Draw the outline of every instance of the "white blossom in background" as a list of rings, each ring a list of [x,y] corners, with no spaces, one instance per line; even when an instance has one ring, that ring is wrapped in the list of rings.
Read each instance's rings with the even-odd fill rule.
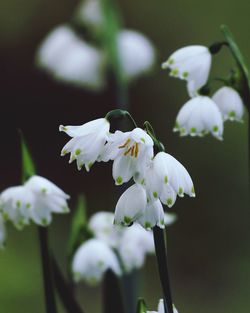
[[[147,313],[165,313],[164,304],[164,302],[162,298],[159,302],[158,306],[158,310],[156,311],[147,311]],[[178,312],[174,305],[173,306],[173,311],[174,313],[178,313]]]
[[[40,176],[34,175],[25,183],[24,187],[28,191],[33,194],[33,201],[29,210],[29,216],[35,223],[39,225],[46,226],[50,224],[52,219],[52,213],[58,213],[62,214],[69,213],[69,210],[67,202],[69,196],[53,183],[47,179]]]
[[[78,7],[77,7],[75,15],[77,20],[82,24],[88,26],[93,29],[98,31],[103,25],[104,20],[103,17],[100,4],[100,0],[87,0],[85,1],[81,1]]]
[[[62,25],[57,27],[49,33],[39,47],[36,58],[37,65],[51,74],[54,78],[67,83],[71,83],[76,86],[90,88],[88,89],[99,90],[103,88],[105,84],[104,72],[105,60],[104,54],[98,49],[84,41],[82,38],[78,37],[70,27],[66,25]]]
[[[110,123],[104,118],[100,118],[84,124],[80,126],[66,126],[60,125],[59,130],[64,132],[72,138],[63,148],[61,154],[63,156],[70,152],[70,163],[76,159],[78,171],[85,165],[86,170],[89,171],[91,167],[98,159],[103,150],[105,144],[107,140],[109,135]]]
[[[142,34],[136,31],[132,30],[123,30],[118,33],[118,50],[120,58],[122,68],[125,79],[129,81],[134,79],[141,75],[145,74],[151,70],[155,64],[156,57],[155,50],[154,46],[148,38]]]
[[[4,219],[1,213],[0,214],[0,249],[3,249],[5,247],[6,237],[6,229]]]
[[[189,94],[192,97],[197,95],[198,90],[206,84],[210,73],[212,57],[210,52],[208,48],[204,46],[198,45],[191,45],[179,49],[172,54],[166,62],[161,65],[163,69],[169,68],[171,70],[170,75],[187,81],[187,86]]]
[[[89,284],[94,285],[98,284],[102,279],[105,272],[109,269],[113,271],[117,276],[121,275],[121,269],[117,258],[115,254],[111,248],[104,242],[100,240],[96,239],[90,239],[81,245],[77,250],[74,256],[72,264],[72,270],[74,278],[76,282],[83,280]]]
[[[237,91],[230,87],[225,86],[221,88],[213,95],[212,99],[217,105],[219,109],[220,110],[224,120],[237,121],[242,121],[243,116],[244,112],[244,105],[242,100],[241,97]]]
[[[106,144],[102,154],[100,160],[106,162],[110,160],[114,160],[113,165],[113,177],[117,185],[127,182],[134,176],[138,176],[138,173],[142,172],[146,164],[153,156],[153,140],[145,131],[140,128],[136,128],[129,132],[125,132],[117,131],[109,136],[107,144]]]
[[[119,245],[121,238],[123,235],[125,229],[122,227],[118,225],[114,225],[114,214],[110,212],[98,212],[91,216],[91,217],[89,221],[88,226],[92,233],[94,234],[95,238],[99,239],[107,244],[113,248],[117,248]]]
[[[154,243],[152,231],[146,231],[144,228],[137,224],[134,224],[130,227],[126,228],[118,249],[119,255],[126,272],[130,272],[133,270],[141,268],[144,265],[146,256],[148,254],[153,254],[155,250],[154,249]]]
[[[144,214],[146,208],[147,202],[147,198],[145,189],[140,185],[138,184],[134,184],[125,191],[120,197],[116,205],[115,212],[115,224],[129,225],[135,221]]]
[[[220,140],[222,139],[223,131],[223,120],[222,115],[217,105],[213,100],[206,96],[198,96],[191,99],[183,105],[178,114],[176,120],[174,131],[179,131],[181,136],[189,135],[194,136],[199,136],[201,137],[210,132],[213,136]]]
[[[22,229],[24,226],[29,224],[31,208],[33,207],[34,203],[34,196],[32,192],[24,186],[13,186],[15,187],[10,187],[3,191],[0,195],[0,202],[2,214],[5,220],[11,221],[17,229]]]
[[[170,226],[171,225],[175,222],[176,222],[177,218],[177,215],[173,213],[165,213],[164,216],[164,222],[166,226]]]

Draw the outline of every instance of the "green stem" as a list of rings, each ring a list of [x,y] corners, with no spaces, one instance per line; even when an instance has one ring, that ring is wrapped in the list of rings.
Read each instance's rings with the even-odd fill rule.
[[[46,228],[39,226],[38,229],[39,238],[42,263],[44,287],[45,296],[46,310],[47,313],[55,313],[57,312],[55,296],[54,292],[53,279],[51,268],[50,259],[50,253],[48,245],[48,233],[47,228]]]
[[[153,229],[154,240],[156,256],[158,265],[158,269],[161,283],[164,296],[165,309],[165,313],[173,313],[173,307],[171,291],[170,284],[170,280],[168,270],[167,256],[166,251],[166,247],[164,235],[164,230],[160,229],[157,225]]]
[[[83,309],[80,306],[76,300],[71,288],[66,281],[54,257],[52,257],[52,263],[55,282],[55,283],[58,293],[63,304],[68,313],[84,313]]]

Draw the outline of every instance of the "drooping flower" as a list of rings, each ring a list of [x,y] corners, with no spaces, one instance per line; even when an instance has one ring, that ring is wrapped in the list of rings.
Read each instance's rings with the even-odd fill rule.
[[[119,245],[122,236],[124,232],[125,228],[122,227],[118,225],[114,225],[114,214],[110,212],[98,212],[91,216],[88,225],[89,228],[96,238],[104,242],[113,248],[117,248]]]
[[[219,109],[220,110],[224,120],[237,121],[242,121],[242,119],[244,112],[244,105],[242,100],[241,97],[237,91],[230,87],[225,86],[221,88],[213,95],[212,99],[217,105]]]
[[[70,163],[76,160],[78,169],[80,171],[84,164],[87,171],[89,171],[91,166],[96,162],[100,156],[103,150],[104,145],[108,139],[110,124],[105,118],[101,118],[91,121],[80,126],[66,126],[60,125],[59,131],[63,131],[73,138],[63,147],[61,154],[63,156],[70,152]]]
[[[147,37],[140,33],[136,31],[130,30],[123,30],[118,33],[118,50],[120,58],[122,68],[125,79],[129,81],[134,79],[150,71],[153,67],[155,63],[156,56],[155,55],[155,50],[153,45]]]
[[[5,247],[6,237],[6,229],[4,219],[1,213],[0,214],[0,249],[3,249]]]
[[[135,223],[130,227],[126,228],[118,249],[119,255],[126,272],[131,272],[132,270],[141,268],[144,264],[146,255],[154,253],[154,244],[153,235],[151,231],[147,231],[139,225]]]
[[[194,136],[203,136],[209,132],[218,139],[222,140],[223,130],[223,122],[222,115],[216,104],[213,100],[206,96],[198,96],[191,99],[185,103],[178,113],[175,126],[173,131],[179,131],[181,136],[189,135]]]
[[[134,184],[125,191],[121,196],[118,201],[116,205],[115,212],[115,224],[129,225],[135,221],[142,215],[144,214],[147,202],[146,192],[144,188],[140,185],[138,184]]]
[[[164,302],[162,298],[159,302],[158,306],[158,310],[157,312],[155,311],[147,311],[147,313],[164,313],[165,311],[164,306]],[[178,312],[174,305],[173,306],[173,313],[178,313]]]
[[[157,201],[149,201],[147,204],[145,209],[143,213],[137,220],[138,223],[142,225],[145,229],[151,229],[155,226],[157,225],[158,227],[163,228],[165,227],[165,220],[164,211],[161,203],[159,199],[155,200]]]
[[[16,186],[5,189],[1,194],[0,197],[1,208],[2,214],[5,220],[9,220],[13,223],[16,228],[21,229],[26,225],[29,224],[30,216],[30,212],[34,204],[34,197],[33,193],[24,186]]]
[[[204,46],[198,45],[191,45],[179,49],[172,54],[166,62],[161,65],[163,69],[169,68],[171,70],[170,75],[187,81],[187,85],[190,96],[196,96],[199,89],[205,85],[208,79],[209,73],[210,72],[212,56],[208,48]]]
[[[108,245],[100,240],[96,239],[90,239],[81,245],[77,250],[74,256],[72,264],[72,271],[74,276],[74,280],[77,282],[81,280],[85,281],[89,284],[95,285],[101,281],[105,272],[109,269],[113,271],[117,275],[121,275],[121,270],[116,255]]]
[[[69,196],[65,193],[53,183],[45,178],[40,176],[34,175],[27,181],[23,187],[26,194],[32,194],[33,198],[29,210],[29,216],[35,223],[39,225],[46,226],[51,223],[52,217],[52,213],[60,213],[62,214],[70,212],[67,203]]]
[[[100,159],[105,162],[110,160],[114,160],[113,167],[113,177],[117,185],[127,182],[134,176],[135,177],[139,175],[139,173],[143,171],[147,163],[153,156],[153,141],[149,135],[145,131],[140,128],[136,128],[129,132],[125,132],[117,131],[109,136],[107,144],[106,144]]]
[[[90,88],[88,89],[98,90],[103,88],[105,83],[104,72],[105,58],[104,53],[99,50],[82,39],[79,38],[70,27],[66,25],[62,25],[57,27],[49,33],[40,46],[37,54],[36,61],[38,66],[45,70],[56,79],[73,84],[76,86]]]

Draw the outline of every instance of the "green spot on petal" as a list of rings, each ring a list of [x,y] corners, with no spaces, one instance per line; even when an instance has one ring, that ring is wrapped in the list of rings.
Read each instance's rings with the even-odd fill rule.
[[[45,218],[44,217],[41,221],[41,223],[43,226],[47,226],[48,224],[48,220]]]
[[[177,76],[179,72],[178,69],[173,69],[172,71],[171,69],[170,75],[175,76]]]
[[[152,227],[151,223],[147,221],[144,223],[144,227],[147,229]]]
[[[173,199],[172,198],[168,198],[166,201],[167,205],[171,206],[173,203]]]
[[[168,181],[168,176],[165,176],[164,179],[164,181],[167,185]]]
[[[75,150],[75,154],[76,156],[80,155],[81,151],[82,150],[78,148],[78,149]]]
[[[195,134],[197,131],[197,129],[193,127],[193,128],[190,129],[191,134]]]
[[[41,191],[43,194],[46,194],[47,190],[46,188],[42,188]]]
[[[160,222],[161,226],[162,225],[166,224],[164,222],[164,220],[163,218]]]
[[[145,143],[145,139],[144,138],[140,138],[143,143]]]
[[[31,206],[31,204],[29,203],[28,204],[27,202],[26,207],[28,210]]]
[[[116,179],[116,183],[119,184],[121,184],[123,180],[121,176],[118,176]]]
[[[21,203],[18,199],[18,201],[16,201],[16,207],[19,208],[21,207]]]
[[[91,167],[92,167],[94,163],[90,162],[88,165],[88,168],[91,169]]]
[[[126,224],[130,224],[132,222],[132,218],[128,216],[124,216],[124,223]]]
[[[236,112],[234,111],[230,111],[232,112],[229,112],[228,116],[232,118],[235,118],[236,116]]]
[[[183,195],[184,190],[183,189],[181,186],[178,191],[179,196],[180,195]]]
[[[219,128],[218,126],[214,126],[213,128],[213,132],[218,132]]]
[[[195,194],[195,190],[194,186],[192,186],[191,193]]]
[[[185,72],[183,72],[182,76],[184,77],[182,78],[186,78],[190,75],[189,74],[186,70]]]
[[[171,58],[166,62],[170,65],[174,64],[174,59]]]
[[[153,192],[153,194],[154,198],[158,198],[158,193],[157,192]]]

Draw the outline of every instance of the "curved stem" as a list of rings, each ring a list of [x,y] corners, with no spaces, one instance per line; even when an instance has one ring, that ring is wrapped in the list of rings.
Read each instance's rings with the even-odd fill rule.
[[[56,303],[55,299],[54,286],[53,277],[51,269],[50,258],[50,253],[48,245],[48,232],[47,228],[46,228],[39,226],[38,229],[39,238],[42,263],[43,274],[44,288],[45,295],[46,311],[48,313],[57,313]]]

